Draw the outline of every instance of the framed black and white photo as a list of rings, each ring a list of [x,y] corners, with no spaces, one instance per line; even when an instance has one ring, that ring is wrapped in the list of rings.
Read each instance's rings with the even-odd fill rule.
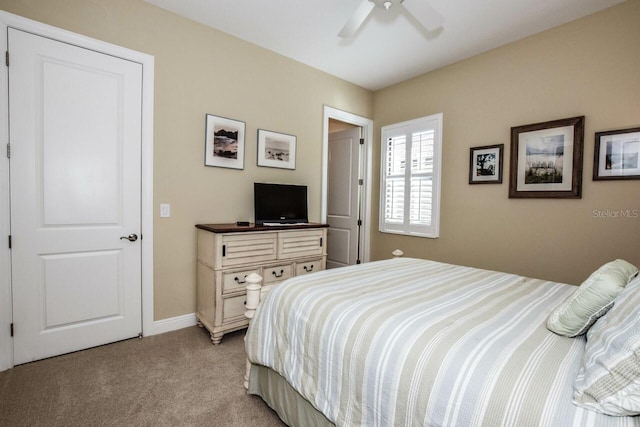
[[[244,169],[245,128],[244,122],[208,114],[207,113],[206,118],[205,143],[205,166],[209,166],[240,169]]]
[[[617,180],[640,179],[640,127],[628,129],[602,132],[596,132],[595,137],[593,180]]]
[[[511,152],[509,198],[581,198],[582,165],[584,130],[584,116],[576,117],[514,127],[511,128]]]
[[[258,166],[289,169],[295,169],[296,157],[296,144],[297,140],[296,136],[271,131],[260,129],[258,131],[258,149],[257,162]]]
[[[504,144],[475,147],[470,148],[469,184],[498,184],[502,183],[503,155]]]

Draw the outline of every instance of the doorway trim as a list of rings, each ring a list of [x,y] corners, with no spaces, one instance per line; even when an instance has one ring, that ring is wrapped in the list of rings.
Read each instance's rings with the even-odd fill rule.
[[[364,150],[363,175],[364,181],[362,190],[363,200],[363,210],[361,219],[363,223],[362,232],[360,235],[360,247],[363,248],[362,257],[362,262],[368,262],[370,258],[371,207],[372,167],[373,137],[373,120],[325,105],[323,111],[322,170],[322,190],[321,213],[321,222],[326,223],[327,219],[328,160],[329,144],[329,120],[333,119],[361,127],[364,141]]]
[[[8,48],[7,28],[11,27],[66,43],[125,59],[142,65],[141,158],[141,243],[142,259],[141,264],[142,328],[143,336],[154,335],[153,276],[153,114],[154,92],[154,57],[143,53],[78,34],[2,11],[0,11],[0,43],[6,52]],[[0,325],[0,372],[13,367],[13,340],[10,333],[10,325],[12,321],[11,254],[7,243],[1,243],[0,249]],[[7,242],[10,234],[10,199],[9,160],[6,154],[6,144],[9,140],[8,117],[8,96],[5,91],[8,86],[8,67],[3,65],[0,74],[0,88],[5,88],[4,93],[0,100],[0,146],[2,152],[0,158],[0,242]]]

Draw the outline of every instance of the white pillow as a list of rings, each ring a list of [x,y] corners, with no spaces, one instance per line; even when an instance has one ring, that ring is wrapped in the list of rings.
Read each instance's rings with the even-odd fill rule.
[[[552,311],[547,320],[547,328],[553,332],[563,336],[574,337],[585,333],[593,323],[610,309],[615,299],[633,277],[637,275],[638,269],[631,264],[621,259],[617,259],[602,266],[588,277],[572,295]]]
[[[632,416],[640,414],[640,277],[628,284],[615,301],[611,310],[594,324],[587,334],[587,341],[581,367],[574,381],[574,389],[573,404],[614,416]]]

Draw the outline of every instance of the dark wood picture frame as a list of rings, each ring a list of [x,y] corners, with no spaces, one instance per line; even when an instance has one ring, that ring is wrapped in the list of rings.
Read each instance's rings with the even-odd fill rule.
[[[595,137],[594,163],[593,170],[593,180],[627,180],[640,179],[640,127],[610,131],[596,132]]]
[[[504,144],[498,144],[489,146],[471,147],[470,150],[469,178],[469,184],[501,184],[503,173],[503,158]]]
[[[509,198],[581,198],[584,130],[585,116],[578,116],[569,118],[518,126],[511,128],[511,146]]]

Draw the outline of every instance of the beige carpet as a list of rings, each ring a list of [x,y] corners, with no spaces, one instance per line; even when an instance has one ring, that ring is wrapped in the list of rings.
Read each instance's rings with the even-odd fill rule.
[[[242,385],[245,364],[243,343],[244,331],[226,335],[221,345],[213,346],[206,331],[195,326],[177,331],[141,339],[133,339],[19,366],[0,373],[0,426],[261,426],[284,426],[276,414],[258,397],[246,394]]]

